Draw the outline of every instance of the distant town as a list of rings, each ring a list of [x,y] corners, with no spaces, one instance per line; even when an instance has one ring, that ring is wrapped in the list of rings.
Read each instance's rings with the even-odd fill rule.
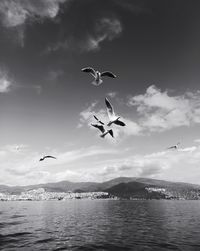
[[[34,189],[29,191],[23,192],[20,194],[10,194],[0,193],[0,200],[3,201],[35,201],[54,200],[59,200],[78,199],[104,199],[111,198],[107,192],[83,192],[79,193],[73,192],[48,192],[43,188],[37,188],[39,189]]]
[[[0,201],[39,201],[60,200],[83,199],[109,199],[116,200],[120,199],[139,200],[157,199],[180,200],[189,200],[187,199],[199,200],[200,198],[200,191],[198,194],[195,192],[187,194],[177,193],[172,193],[168,191],[168,190],[164,188],[152,187],[146,187],[145,189],[147,193],[145,196],[138,196],[138,194],[132,194],[132,196],[127,196],[123,195],[123,196],[116,194],[111,194],[107,192],[70,192],[72,191],[64,192],[53,192],[45,191],[44,187],[23,192],[19,194],[0,193]]]

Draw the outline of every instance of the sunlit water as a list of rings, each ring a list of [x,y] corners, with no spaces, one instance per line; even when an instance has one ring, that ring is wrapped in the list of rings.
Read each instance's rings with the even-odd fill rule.
[[[88,251],[93,250],[185,250],[200,250],[200,201],[129,201],[95,200],[70,200],[66,201],[48,201],[34,202],[30,201],[24,202],[0,202],[0,250],[28,250],[84,250]]]

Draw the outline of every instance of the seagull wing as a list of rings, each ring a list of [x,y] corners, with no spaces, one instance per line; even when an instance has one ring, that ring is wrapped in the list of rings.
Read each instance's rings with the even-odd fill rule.
[[[92,74],[95,78],[96,73],[95,75],[95,70],[91,67],[88,67],[81,69],[81,71]]]
[[[105,132],[105,130],[103,126],[103,125],[94,124],[90,124],[94,127],[97,128],[103,133]]]
[[[109,134],[114,138],[113,130],[111,130],[113,129],[109,130]]]
[[[56,157],[48,155],[43,158],[51,158],[56,159]]]
[[[94,114],[94,118],[98,121],[100,121],[98,119]]]
[[[104,125],[105,124],[101,121],[94,115],[94,117],[100,124]]]
[[[101,73],[101,77],[106,76],[107,77],[116,78],[116,75],[109,71],[105,71]]]
[[[108,116],[110,120],[114,119],[115,117],[115,115],[114,110],[112,106],[108,100],[109,99],[105,98],[105,101],[107,109]]]
[[[168,147],[167,149],[174,149],[176,147],[174,146],[170,146],[172,147]]]
[[[116,120],[114,123],[117,125],[123,126],[127,125],[125,123],[119,120]]]

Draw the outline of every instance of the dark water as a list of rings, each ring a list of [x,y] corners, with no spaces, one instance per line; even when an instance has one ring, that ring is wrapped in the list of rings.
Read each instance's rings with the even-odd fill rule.
[[[70,201],[12,202],[0,202],[0,250],[22,250],[26,251],[37,250],[84,250],[88,251],[93,250],[188,250],[200,250],[200,201],[126,201],[92,200],[68,200]]]

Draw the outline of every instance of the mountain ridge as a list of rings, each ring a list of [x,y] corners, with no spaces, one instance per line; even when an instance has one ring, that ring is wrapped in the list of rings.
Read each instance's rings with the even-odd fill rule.
[[[53,183],[45,183],[33,185],[23,186],[12,186],[0,185],[0,193],[19,194],[19,193],[35,189],[42,188],[49,192],[70,192],[68,191],[74,192],[78,191],[79,192],[87,192],[108,191],[112,190],[108,190],[120,184],[126,184],[126,186],[131,186],[134,191],[133,186],[137,186],[139,183],[144,185],[142,187],[159,187],[178,190],[196,189],[200,189],[200,185],[196,184],[187,183],[181,182],[176,182],[161,180],[147,178],[129,177],[119,177],[103,182],[80,182],[62,181]],[[131,185],[127,185],[128,183],[132,183]]]

